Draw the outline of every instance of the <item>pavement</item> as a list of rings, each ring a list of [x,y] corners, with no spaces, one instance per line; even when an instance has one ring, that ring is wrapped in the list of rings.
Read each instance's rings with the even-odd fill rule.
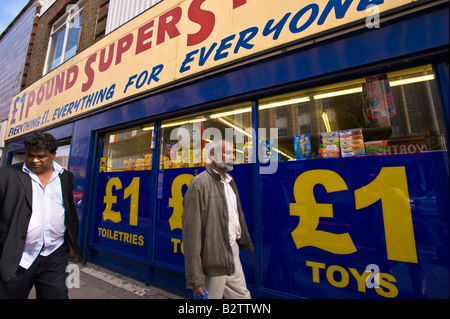
[[[69,289],[69,299],[185,299],[182,297],[153,286],[146,286],[144,283],[106,269],[94,264],[87,263],[85,264],[70,264],[68,269],[69,277],[68,283]],[[33,287],[28,299],[35,299],[36,295]]]

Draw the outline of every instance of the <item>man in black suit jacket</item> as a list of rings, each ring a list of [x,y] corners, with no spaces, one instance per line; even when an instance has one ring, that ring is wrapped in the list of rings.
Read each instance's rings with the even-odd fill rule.
[[[68,298],[68,290],[66,285],[68,257],[81,258],[81,253],[78,244],[79,223],[73,197],[73,174],[63,168],[53,161],[56,155],[57,143],[52,135],[44,133],[34,133],[25,139],[25,147],[27,151],[26,162],[0,168],[0,298],[27,298],[34,284],[37,298],[46,298],[51,299]]]

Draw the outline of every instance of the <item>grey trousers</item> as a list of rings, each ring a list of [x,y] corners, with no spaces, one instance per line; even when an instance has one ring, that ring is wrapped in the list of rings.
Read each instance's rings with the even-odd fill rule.
[[[231,246],[233,253],[235,268],[235,273],[229,276],[206,277],[206,286],[208,293],[208,299],[251,299],[250,293],[247,288],[245,278],[240,260],[239,253],[239,247],[237,243]]]

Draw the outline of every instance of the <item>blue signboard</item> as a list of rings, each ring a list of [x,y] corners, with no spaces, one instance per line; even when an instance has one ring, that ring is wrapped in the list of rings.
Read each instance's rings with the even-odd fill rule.
[[[231,173],[237,184],[250,233],[254,240],[257,232],[261,237],[261,246],[253,253],[241,251],[241,258],[248,285],[255,285],[255,254],[260,254],[261,268],[261,289],[291,296],[314,298],[448,298],[448,263],[449,259],[448,232],[449,211],[448,192],[448,168],[448,151],[438,151],[418,154],[280,162],[274,174],[261,175],[261,207],[258,231],[255,227],[254,188],[260,186],[253,183],[252,164],[236,165]],[[92,243],[127,256],[132,256],[145,262],[151,260],[182,271],[184,267],[182,232],[183,197],[194,177],[204,171],[202,167],[159,170],[157,174],[155,221],[150,221],[150,187],[151,171],[108,173],[100,173]],[[149,236],[154,236],[154,246],[148,246]]]
[[[263,287],[284,293],[311,298],[448,298],[448,206],[448,179],[439,176],[447,176],[448,152],[430,152],[425,154],[402,156],[378,156],[279,163],[276,174],[262,176],[262,231]]]
[[[131,255],[138,259],[145,260],[149,250],[148,242],[150,219],[150,171],[124,171],[126,172],[103,173],[99,173],[97,193],[96,211],[92,235],[92,243],[118,252],[124,254]]]
[[[155,248],[154,257],[156,261],[175,266],[184,268],[184,245],[182,241],[182,227],[183,197],[187,190],[190,183],[195,176],[204,171],[203,167],[196,168],[185,168],[160,170],[158,174],[157,201]],[[232,173],[238,186],[239,196],[240,194],[243,209],[249,229],[250,234],[252,237],[253,206],[251,192],[252,187],[251,182],[251,165],[236,165]],[[241,259],[244,271],[247,275],[247,283],[251,284],[253,281],[252,271],[253,265],[253,260],[251,254],[247,252],[241,251]]]

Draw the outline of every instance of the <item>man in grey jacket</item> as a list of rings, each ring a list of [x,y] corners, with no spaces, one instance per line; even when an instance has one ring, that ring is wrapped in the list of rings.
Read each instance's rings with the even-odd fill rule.
[[[239,256],[239,248],[253,251],[253,244],[247,228],[236,184],[228,172],[232,170],[234,160],[233,145],[226,141],[214,141],[208,145],[208,151],[211,161],[211,166],[207,166],[206,170],[193,179],[184,198],[184,210],[182,215],[186,285],[188,289],[192,289],[195,295],[203,298],[205,286],[208,292],[208,298],[213,299],[250,299],[250,294],[247,288],[245,278]]]

